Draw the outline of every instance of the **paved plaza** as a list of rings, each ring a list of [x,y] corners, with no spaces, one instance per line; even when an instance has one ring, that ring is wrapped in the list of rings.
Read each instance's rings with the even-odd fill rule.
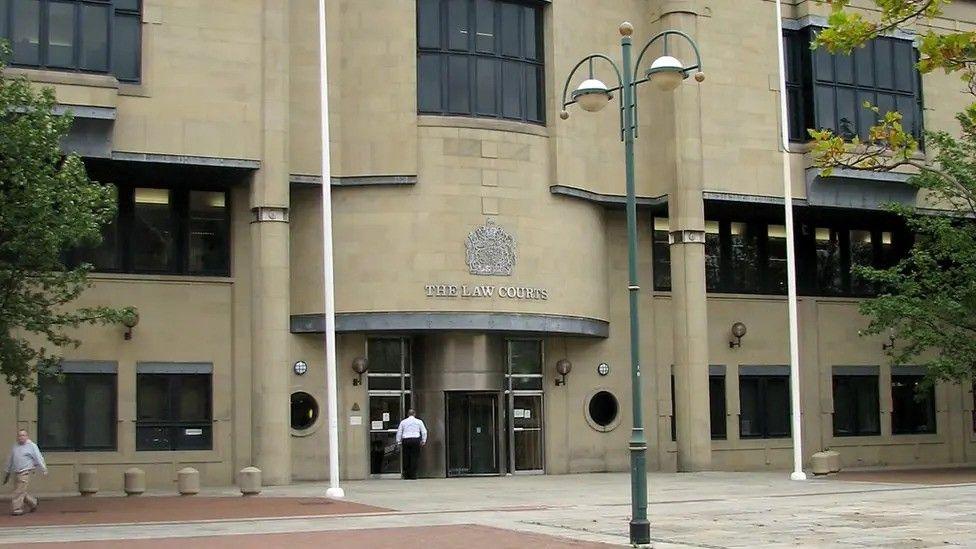
[[[154,495],[124,499],[115,494],[88,499],[42,499],[41,510],[19,522],[11,516],[0,521],[0,544],[44,543],[54,546],[124,548],[147,547],[233,547],[237,549],[248,547],[424,547],[512,547],[590,548],[625,545],[629,512],[629,478],[625,473],[584,475],[361,481],[344,483],[348,502],[338,503],[322,499],[326,485],[315,483],[269,488],[258,497],[242,498],[231,489],[207,489],[198,496],[183,498]],[[655,548],[796,547],[976,547],[976,484],[972,470],[892,473],[853,473],[801,482],[788,481],[788,473],[742,473],[650,474],[649,511]]]

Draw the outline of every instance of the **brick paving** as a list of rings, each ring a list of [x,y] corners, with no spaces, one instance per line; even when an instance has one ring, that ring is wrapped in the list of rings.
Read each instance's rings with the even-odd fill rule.
[[[345,501],[335,501],[324,498],[268,497],[211,497],[191,496],[79,497],[41,498],[38,511],[20,516],[12,516],[7,513],[0,515],[0,528],[32,526],[116,524],[155,522],[173,522],[270,517],[317,516],[383,512],[389,509]],[[9,505],[5,499],[1,504]]]
[[[490,547],[494,549],[598,549],[615,547],[613,545],[580,541],[476,525],[459,525],[453,526],[412,527],[277,534],[231,535],[207,537],[79,542],[67,543],[46,543],[34,545],[39,548],[69,547],[83,549],[103,548],[108,549],[188,549],[202,548],[215,549],[261,549],[273,547],[286,547],[290,549],[318,549],[324,547],[332,549],[399,549],[410,548],[441,549],[472,549],[480,547]]]

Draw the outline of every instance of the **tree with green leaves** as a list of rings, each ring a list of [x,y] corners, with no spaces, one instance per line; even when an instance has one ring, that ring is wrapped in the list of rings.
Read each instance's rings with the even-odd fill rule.
[[[931,131],[925,134],[927,157],[919,151],[919,142],[903,128],[898,112],[881,113],[875,105],[863,105],[877,114],[878,121],[865,138],[848,140],[827,130],[808,130],[814,139],[817,162],[827,177],[835,167],[881,171],[910,170],[913,174],[907,182],[916,187],[927,201],[946,211],[938,215],[912,207],[889,205],[890,209],[904,218],[916,237],[908,256],[889,269],[858,268],[858,274],[877,284],[883,293],[862,303],[859,310],[871,320],[865,334],[894,333],[899,344],[888,352],[895,364],[925,364],[930,380],[960,381],[976,377],[976,101],[955,116],[960,125],[959,132]],[[818,33],[811,47],[822,47],[833,53],[848,54],[868,41],[895,30],[911,31],[925,26],[925,22],[941,15],[949,0],[871,0],[876,9],[870,18],[850,8],[850,0],[832,0],[828,27]],[[939,70],[960,77],[976,97],[976,32],[950,32],[930,30],[917,33],[920,58],[917,69],[924,74]]]
[[[3,60],[7,58],[7,47],[0,41],[0,370],[13,396],[37,389],[37,375],[56,375],[63,349],[81,345],[71,332],[83,324],[120,322],[136,312],[132,309],[103,307],[75,308],[70,306],[90,284],[87,278],[91,265],[68,266],[64,260],[65,250],[97,245],[101,238],[101,228],[115,216],[115,192],[112,186],[98,184],[89,180],[83,163],[77,155],[63,153],[59,144],[71,127],[71,117],[54,113],[55,97],[52,89],[35,90],[25,77],[11,77],[5,74]]]

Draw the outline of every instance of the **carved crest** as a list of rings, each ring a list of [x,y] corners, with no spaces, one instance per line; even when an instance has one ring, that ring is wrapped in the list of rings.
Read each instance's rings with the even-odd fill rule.
[[[468,235],[466,242],[466,261],[470,274],[493,276],[511,276],[516,260],[516,239],[502,228],[494,223],[493,219],[489,218],[484,225],[477,228]]]

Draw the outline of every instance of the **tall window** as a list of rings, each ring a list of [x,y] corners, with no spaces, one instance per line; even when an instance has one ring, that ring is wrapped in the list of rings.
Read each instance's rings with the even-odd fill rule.
[[[727,410],[726,397],[726,379],[724,366],[710,366],[709,381],[710,427],[712,440],[725,440],[727,436],[726,414]],[[671,440],[676,441],[676,402],[675,379],[672,373],[671,378]]]
[[[183,369],[183,365],[167,366],[146,368],[150,373],[140,373],[144,365],[137,366],[137,395],[136,449],[140,451],[153,450],[212,450],[212,374],[205,368],[186,369],[189,373],[174,373]]]
[[[847,138],[858,136],[866,138],[870,127],[876,123],[877,115],[862,106],[866,102],[878,107],[881,114],[891,111],[902,113],[904,127],[917,137],[921,137],[921,95],[919,74],[915,65],[917,57],[911,41],[886,37],[878,38],[853,51],[851,55],[831,54],[821,47],[812,52],[808,47],[817,30],[813,28],[784,32],[786,41],[787,89],[790,112],[791,138],[798,141],[808,141],[807,128],[829,129]]]
[[[669,220],[664,218],[655,218],[654,221],[652,257],[653,283],[654,289],[660,291],[666,291],[671,289],[671,282],[669,224]]]
[[[116,449],[116,373],[64,373],[62,379],[42,376],[39,380],[38,409],[38,444],[46,451],[103,451]]]
[[[749,367],[740,367],[739,387],[740,395],[740,438],[778,438],[790,436],[790,409],[789,376],[777,371],[785,368],[756,367],[755,371]],[[776,369],[775,373],[756,373],[766,369]]]
[[[937,427],[935,404],[935,392],[932,386],[923,389],[924,374],[892,374],[892,434],[925,434],[936,433]]]
[[[141,13],[140,0],[0,0],[0,38],[10,41],[13,50],[12,63],[16,65],[84,72],[113,74],[121,81],[138,81],[140,77]]]
[[[508,119],[538,123],[544,123],[544,80],[542,38],[542,3],[535,1],[469,0],[417,0],[418,74],[418,111],[426,114],[461,115]]]
[[[880,435],[879,393],[877,368],[867,367],[863,368],[852,367],[850,368],[835,368],[833,376],[833,433],[834,437]]]
[[[118,217],[103,229],[103,241],[98,247],[70,252],[68,259],[70,263],[91,262],[97,271],[114,272],[201,275],[206,276],[225,276],[230,274],[230,220],[227,191],[221,190],[200,190],[118,186]]]

